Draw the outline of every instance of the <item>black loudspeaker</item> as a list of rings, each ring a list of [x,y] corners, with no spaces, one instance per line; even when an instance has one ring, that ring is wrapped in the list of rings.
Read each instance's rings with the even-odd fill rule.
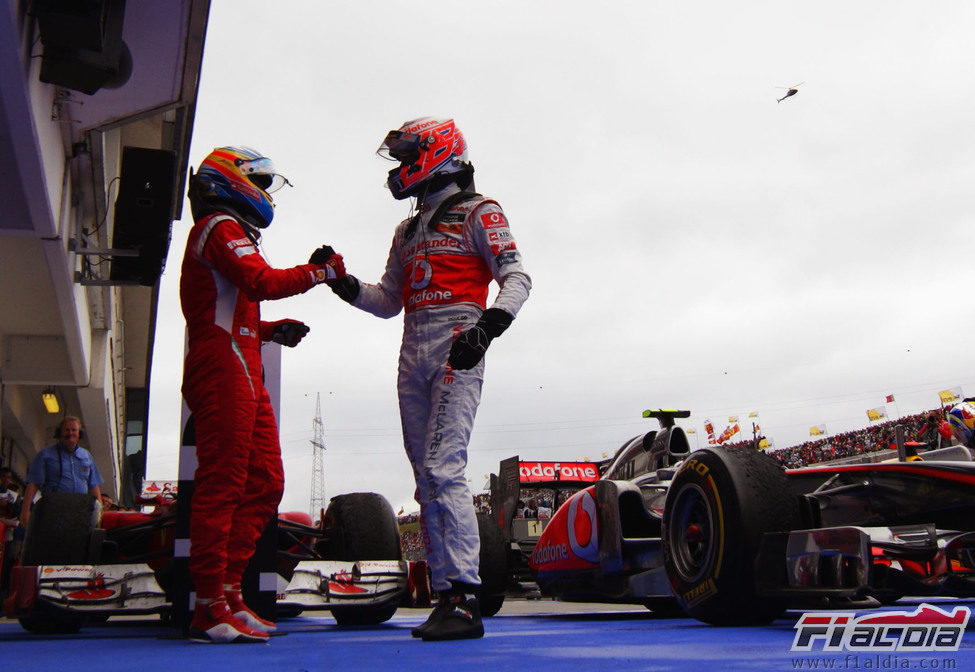
[[[113,282],[124,282],[152,286],[158,281],[164,267],[169,248],[173,214],[176,203],[176,156],[174,151],[128,147],[123,148],[118,197],[116,201],[112,248],[139,250],[138,257],[113,256],[110,278]]]
[[[99,51],[103,49],[108,16],[111,3],[103,0],[33,0],[32,11],[37,20],[43,45],[66,49],[82,49]]]
[[[44,46],[39,80],[90,95],[102,88],[117,88],[128,80],[132,71],[131,54],[122,39],[125,0],[35,0],[31,10],[37,20],[41,40]]]

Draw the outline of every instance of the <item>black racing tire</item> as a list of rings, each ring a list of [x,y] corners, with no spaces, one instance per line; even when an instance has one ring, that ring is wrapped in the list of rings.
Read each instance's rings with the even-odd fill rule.
[[[347,561],[366,560],[402,560],[402,552],[397,520],[389,503],[383,496],[375,493],[349,493],[332,498],[325,513],[325,535],[328,540],[326,559]],[[394,603],[364,606],[348,606],[334,607],[331,611],[333,617],[339,625],[375,625],[389,620],[395,614],[398,605]]]
[[[275,614],[276,621],[277,620],[296,618],[303,613],[303,607],[296,605],[281,606],[280,604],[276,607]]]
[[[334,607],[331,613],[336,622],[340,626],[366,626],[377,625],[391,619],[396,613],[398,605],[394,604],[381,605]]]
[[[493,516],[485,513],[478,513],[477,518],[480,542],[479,571],[481,585],[476,594],[479,604],[481,616],[486,617],[494,616],[502,607],[508,582],[507,556],[502,532]]]
[[[28,523],[21,561],[23,565],[84,564],[88,563],[94,526],[95,498],[88,494],[54,492],[43,496],[34,504]]]
[[[73,634],[79,632],[86,620],[84,616],[47,613],[38,613],[31,613],[31,615],[19,618],[19,622],[23,629],[31,634],[48,635]]]
[[[94,523],[95,497],[85,494],[56,492],[45,495],[33,506],[28,523],[21,563],[26,566],[65,564],[69,565],[88,564]],[[77,633],[86,622],[85,615],[67,614],[42,603],[36,603],[30,613],[18,619],[20,624],[28,633],[48,635]]]
[[[686,615],[679,601],[673,597],[656,597],[652,598],[648,598],[643,601],[643,605],[648,609],[652,611],[654,615],[663,618],[684,617]]]
[[[783,614],[787,606],[787,599],[756,594],[755,562],[763,533],[796,529],[799,524],[798,502],[790,490],[783,469],[768,456],[752,448],[731,447],[695,451],[681,466],[668,491],[662,525],[662,545],[665,567],[678,602],[692,618],[714,625],[756,625],[769,623]]]

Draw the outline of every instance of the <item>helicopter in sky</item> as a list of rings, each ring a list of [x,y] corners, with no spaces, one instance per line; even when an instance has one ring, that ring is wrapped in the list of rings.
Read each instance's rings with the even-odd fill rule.
[[[797,84],[790,87],[781,86],[776,88],[788,89],[782,98],[777,99],[777,102],[780,103],[787,98],[792,96],[798,93],[798,88],[806,82],[801,82]]]

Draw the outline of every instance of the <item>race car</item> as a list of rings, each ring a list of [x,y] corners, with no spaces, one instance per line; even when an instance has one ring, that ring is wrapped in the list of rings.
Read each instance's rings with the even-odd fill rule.
[[[492,593],[489,589],[487,599],[482,598],[481,612],[495,612],[500,608],[504,595],[533,597],[538,593],[528,562],[531,553],[553,514],[572,494],[590,485],[599,479],[598,465],[591,462],[567,461],[523,461],[517,455],[500,462],[498,474],[491,474],[491,509],[500,515],[484,516],[481,524],[482,552],[480,572],[483,583],[496,588]],[[499,531],[489,536],[484,529],[489,523]],[[483,548],[484,544],[495,545],[492,553]]]
[[[31,514],[21,560],[13,569],[9,595],[3,604],[6,616],[18,619],[27,631],[39,633],[77,632],[87,620],[103,620],[113,615],[159,614],[169,620],[177,602],[180,561],[175,551],[177,518],[175,499],[156,498],[150,511],[101,511],[92,497],[86,494],[52,493],[38,500]],[[390,619],[400,605],[428,606],[430,593],[425,563],[403,562],[397,522],[388,501],[376,493],[351,493],[332,498],[317,527],[306,512],[279,513],[276,567],[278,582],[276,610],[278,616],[294,616],[305,610],[329,610],[340,625],[376,624]]]
[[[786,608],[804,606],[865,608],[888,604],[904,596],[975,597],[975,463],[969,448],[953,446],[923,453],[918,461],[904,461],[909,452],[899,441],[901,460],[874,463],[821,465],[785,471],[771,457],[752,447],[712,447],[691,451],[683,431],[674,419],[689,416],[689,411],[659,410],[644,413],[659,420],[661,428],[626,442],[598,482],[574,495],[556,513],[531,553],[530,567],[543,594],[566,600],[640,603],[660,612],[680,610],[701,621],[717,625],[765,624],[782,615]]]

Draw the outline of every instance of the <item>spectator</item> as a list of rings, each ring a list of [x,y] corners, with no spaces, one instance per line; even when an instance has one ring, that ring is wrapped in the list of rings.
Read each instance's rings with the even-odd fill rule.
[[[483,493],[474,496],[474,505],[478,513],[491,513],[490,493]]]
[[[1,467],[0,472],[0,527],[5,531],[0,536],[0,545],[3,551],[0,555],[2,562],[0,566],[0,601],[5,598],[9,581],[9,573],[14,561],[19,555],[19,548],[20,542],[14,540],[14,531],[18,524],[18,513],[19,485],[10,467]]]
[[[6,541],[12,540],[13,529],[17,527],[19,523],[20,486],[17,478],[9,467],[1,467],[0,472],[0,520],[6,527]]]
[[[18,517],[16,506],[19,496],[18,485],[12,471],[9,467],[0,467],[0,517],[9,527],[16,526]],[[12,522],[6,522],[12,519]]]
[[[111,496],[104,492],[101,496],[101,503],[104,511],[133,511],[130,507],[123,506],[117,503]]]
[[[411,561],[416,561],[425,560],[425,552],[421,534],[418,529],[401,533],[401,544],[404,560]]]
[[[79,417],[67,416],[59,424],[55,434],[58,442],[40,451],[31,463],[27,475],[27,484],[20,512],[20,524],[26,528],[34,498],[39,491],[42,496],[54,492],[88,493],[94,496],[97,501],[101,499],[100,485],[103,480],[91,455],[86,449],[79,446],[79,442],[83,435],[82,427]]]
[[[941,439],[940,427],[942,419],[937,411],[930,411],[917,428],[917,441],[926,445],[927,450],[935,449],[940,447]]]
[[[939,446],[946,446],[951,445],[952,439],[952,432],[950,424],[945,416],[944,410],[942,409],[936,412],[938,424]]]
[[[541,500],[537,509],[537,517],[541,519],[548,518],[552,517],[552,509],[549,503],[545,500]]]

